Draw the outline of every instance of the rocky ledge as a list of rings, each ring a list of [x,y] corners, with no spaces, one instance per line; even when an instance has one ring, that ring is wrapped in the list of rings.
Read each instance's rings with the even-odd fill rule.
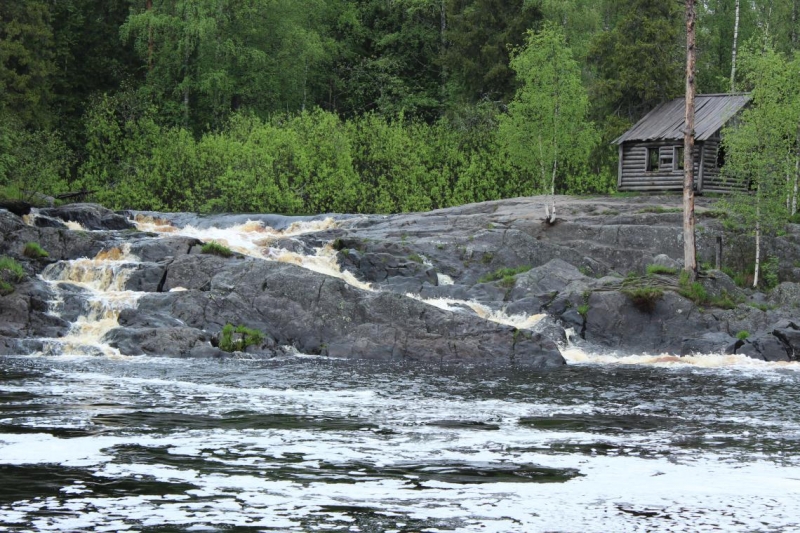
[[[754,255],[752,237],[726,232],[711,199],[698,199],[698,258],[705,268],[696,286],[681,280],[677,272],[683,249],[678,196],[644,196],[627,198],[558,198],[559,220],[554,226],[542,222],[545,198],[524,198],[482,203],[431,212],[386,216],[340,217],[333,228],[274,241],[270,246],[307,254],[328,243],[336,249],[339,266],[373,287],[372,291],[293,265],[237,255],[227,258],[199,253],[198,239],[178,236],[159,237],[131,229],[130,214],[117,214],[89,204],[42,210],[29,225],[18,215],[0,209],[0,254],[16,258],[28,273],[11,294],[0,297],[0,353],[27,353],[41,349],[43,339],[67,335],[71,322],[86,311],[78,288],[66,295],[60,317],[47,313],[53,290],[36,276],[49,263],[93,255],[126,242],[139,260],[125,288],[145,292],[135,308],[123,311],[103,340],[125,354],[156,354],[172,356],[221,356],[220,333],[227,323],[263,331],[264,337],[246,350],[252,354],[272,355],[289,345],[306,354],[402,361],[468,362],[543,367],[565,364],[557,348],[570,330],[574,342],[587,344],[591,350],[630,353],[736,353],[771,361],[795,361],[800,354],[800,226],[790,225],[786,234],[771,240],[766,248],[773,288],[765,293],[738,286],[728,274],[746,273]],[[406,295],[477,303],[508,316],[547,314],[537,325],[520,329],[479,318],[468,306],[445,311]],[[175,225],[228,226],[257,217],[279,230],[297,219],[265,215],[200,217],[184,214],[160,214]],[[37,242],[51,254],[47,259],[30,259],[21,252],[26,242]],[[71,231],[65,222],[77,222],[94,231]]]

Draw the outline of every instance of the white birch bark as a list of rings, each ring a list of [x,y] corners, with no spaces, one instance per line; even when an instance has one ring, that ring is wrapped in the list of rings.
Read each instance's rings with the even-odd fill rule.
[[[737,56],[738,36],[740,16],[740,0],[735,0],[735,19],[732,52],[732,64],[730,82],[731,92],[735,92],[735,86],[736,64]]]

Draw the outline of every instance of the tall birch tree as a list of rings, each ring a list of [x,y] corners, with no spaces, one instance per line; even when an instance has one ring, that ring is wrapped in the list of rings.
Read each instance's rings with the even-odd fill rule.
[[[796,212],[800,148],[798,141],[798,129],[800,125],[800,56],[790,60],[769,46],[763,48],[757,43],[742,54],[742,70],[745,74],[743,81],[751,87],[752,105],[743,112],[737,125],[725,129],[723,138],[728,157],[723,171],[729,180],[737,180],[747,185],[748,190],[725,199],[724,203],[738,226],[752,233],[755,243],[754,274],[754,286],[758,286],[763,255],[764,241],[783,227],[790,215]]]
[[[547,192],[550,196],[545,217],[551,223],[555,222],[555,194],[560,178],[569,173],[580,172],[587,164],[589,154],[596,142],[597,137],[594,126],[588,119],[588,97],[581,81],[581,71],[565,41],[564,33],[560,27],[548,23],[537,33],[529,32],[524,46],[514,52],[511,64],[521,85],[508,109],[508,113],[501,118],[498,137],[506,146],[512,160],[533,177],[533,192]]]

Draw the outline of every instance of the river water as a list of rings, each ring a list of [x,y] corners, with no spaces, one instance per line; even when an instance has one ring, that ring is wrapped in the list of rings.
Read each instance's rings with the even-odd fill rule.
[[[800,531],[800,367],[712,354],[681,359],[661,356],[616,357],[584,347],[563,347],[569,366],[545,373],[477,367],[402,366],[294,355],[269,359],[188,360],[151,357],[123,357],[100,341],[102,333],[118,308],[134,304],[138,294],[125,294],[117,278],[96,267],[105,260],[120,277],[133,258],[122,251],[55,267],[45,275],[56,291],[84,291],[89,304],[65,341],[53,340],[41,355],[0,358],[0,531],[462,531],[533,532],[716,531]],[[270,260],[309,261],[263,248],[257,251]],[[308,268],[327,269],[319,260],[326,253],[319,250]],[[63,303],[58,297],[53,303],[54,314]]]

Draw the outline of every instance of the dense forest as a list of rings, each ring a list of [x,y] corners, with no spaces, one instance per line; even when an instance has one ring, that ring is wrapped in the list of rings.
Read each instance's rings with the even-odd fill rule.
[[[617,155],[609,143],[655,105],[683,94],[685,38],[683,3],[676,0],[108,0],[16,0],[0,4],[0,195],[33,199],[74,190],[94,191],[94,199],[115,208],[301,213],[332,211],[389,212],[430,209],[462,203],[549,191],[554,176],[556,193],[607,193],[615,190]],[[799,0],[703,0],[698,2],[698,92],[752,91],[756,103],[747,122],[760,138],[731,136],[732,161],[738,170],[773,174],[783,181],[796,167],[800,135]],[[781,151],[781,171],[775,171],[775,150]],[[764,153],[761,159],[740,154]]]

